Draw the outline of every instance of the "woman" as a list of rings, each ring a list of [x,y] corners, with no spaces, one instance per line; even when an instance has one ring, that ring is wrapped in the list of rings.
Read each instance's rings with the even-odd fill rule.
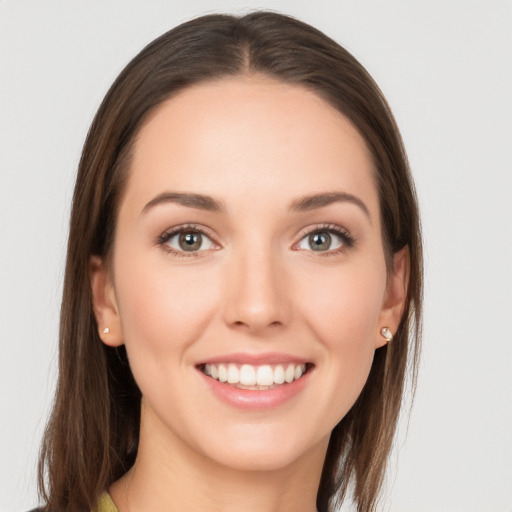
[[[261,12],[241,17],[218,15],[203,17],[181,25],[151,43],[122,72],[103,101],[85,143],[74,193],[61,319],[59,374],[55,405],[44,440],[40,464],[40,485],[48,510],[318,510],[332,510],[350,490],[359,511],[374,510],[399,413],[407,365],[416,370],[421,307],[422,267],[419,222],[414,190],[400,136],[386,102],[368,74],[350,54],[317,30],[283,15]]]

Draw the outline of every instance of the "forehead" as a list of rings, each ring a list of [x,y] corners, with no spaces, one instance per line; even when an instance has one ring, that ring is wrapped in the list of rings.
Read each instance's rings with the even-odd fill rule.
[[[260,76],[234,78],[199,84],[186,89],[163,103],[150,115],[139,132],[134,148],[127,193],[128,199],[150,200],[152,196],[166,189],[226,196],[254,195],[279,188],[282,197],[323,192],[335,188],[365,196],[365,200],[371,203],[376,201],[376,191],[373,181],[374,165],[364,140],[349,120],[315,93],[301,86],[286,84]]]

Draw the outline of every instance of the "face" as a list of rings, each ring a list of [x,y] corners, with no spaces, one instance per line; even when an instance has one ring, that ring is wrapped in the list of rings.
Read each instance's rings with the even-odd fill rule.
[[[211,461],[236,468],[275,469],[293,463],[307,452],[324,451],[331,431],[355,402],[369,374],[375,349],[386,342],[379,332],[384,325],[396,330],[403,300],[404,265],[395,256],[395,271],[388,279],[382,242],[379,203],[372,160],[361,136],[346,118],[311,91],[258,77],[225,80],[193,86],[159,106],[140,131],[119,211],[112,262],[108,270],[100,260],[93,260],[91,276],[99,327],[110,326],[109,334],[100,333],[104,342],[113,346],[125,343],[132,371],[143,395],[142,432],[149,431],[167,446],[184,446]]]

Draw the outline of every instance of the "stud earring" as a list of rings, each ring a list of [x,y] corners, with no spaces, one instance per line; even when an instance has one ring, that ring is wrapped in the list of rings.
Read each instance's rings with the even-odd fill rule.
[[[108,334],[110,332],[110,328],[109,327],[105,327],[103,330],[103,334]]]
[[[392,341],[393,337],[393,335],[389,327],[382,327],[380,331],[380,333],[386,340],[388,342]]]

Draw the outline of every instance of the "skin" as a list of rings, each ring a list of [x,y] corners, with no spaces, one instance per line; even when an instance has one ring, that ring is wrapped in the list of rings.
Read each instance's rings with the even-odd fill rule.
[[[171,510],[313,511],[330,431],[352,406],[367,379],[375,350],[386,342],[379,330],[386,325],[395,333],[402,314],[407,278],[406,253],[396,253],[391,274],[386,271],[373,162],[362,137],[345,117],[310,90],[252,75],[193,86],[159,106],[142,127],[136,142],[128,183],[120,206],[111,266],[94,257],[90,263],[95,310],[102,340],[113,347],[125,343],[134,376],[143,394],[139,453],[134,467],[109,490],[121,512]],[[310,362],[303,389],[280,406],[255,410],[242,410],[224,402],[211,392],[197,366],[201,361],[235,352],[244,354],[285,353]],[[180,254],[176,238],[161,244],[162,233],[178,226],[194,224],[209,234],[200,251]],[[216,199],[226,211],[214,212],[167,201],[146,205],[165,192],[202,194]],[[334,191],[352,195],[363,204],[344,200],[306,211],[290,210],[290,205],[304,196]],[[331,232],[334,250],[314,251],[308,241],[308,230],[326,231],[326,226],[339,228],[353,239],[353,245]]]

